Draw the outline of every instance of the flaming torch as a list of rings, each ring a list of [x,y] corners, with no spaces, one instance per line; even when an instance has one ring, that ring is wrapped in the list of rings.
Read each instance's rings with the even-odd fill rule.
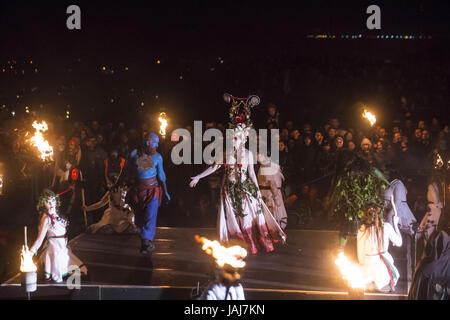
[[[213,300],[245,300],[244,290],[240,282],[241,276],[238,270],[244,268],[246,264],[243,260],[247,255],[247,251],[243,248],[237,245],[228,248],[223,246],[217,241],[211,241],[204,237],[199,237],[197,234],[195,237],[196,241],[202,244],[202,250],[215,259],[215,276],[209,283],[206,289],[201,296],[200,299]]]
[[[200,237],[196,235],[195,237],[196,241],[202,244],[202,250],[213,257],[217,265],[222,268],[226,265],[236,269],[244,268],[246,264],[243,260],[247,255],[247,251],[243,248],[239,246],[234,246],[227,248],[223,246],[216,240],[212,241],[204,237]]]
[[[168,125],[168,122],[167,117],[165,112],[161,112],[159,115],[158,120],[160,123],[160,130],[159,132],[162,137],[165,138],[166,134],[166,129]]]
[[[354,293],[355,295],[360,296],[364,294],[364,290],[366,286],[370,281],[364,276],[358,264],[351,263],[348,259],[343,252],[340,252],[337,259],[335,260],[335,264],[339,267],[341,274],[348,284],[350,289],[349,291]]]
[[[37,123],[37,121],[34,121],[32,126],[36,129],[36,131],[33,137],[32,137],[28,140],[31,144],[31,145],[36,147],[40,153],[40,156],[43,161],[50,160],[51,162],[53,155],[53,148],[49,145],[48,141],[44,139],[43,133],[47,131],[48,129],[47,123],[44,121],[40,122],[42,123]]]
[[[22,284],[25,288],[26,292],[28,293],[36,291],[37,287],[37,268],[32,259],[32,254],[29,250],[27,243],[27,226],[24,227],[25,243],[22,248],[21,255],[21,263],[20,270],[22,274]]]
[[[364,108],[364,113],[363,111],[362,117],[368,119],[370,123],[371,128],[375,123],[376,121],[376,119],[375,115],[365,109]]]

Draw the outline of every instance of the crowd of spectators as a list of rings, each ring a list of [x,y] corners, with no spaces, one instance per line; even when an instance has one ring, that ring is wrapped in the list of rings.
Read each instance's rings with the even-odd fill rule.
[[[287,209],[291,213],[289,227],[310,228],[335,228],[328,219],[330,208],[330,193],[340,153],[344,150],[357,154],[382,170],[392,167],[398,168],[408,189],[408,200],[419,221],[426,209],[426,187],[429,171],[437,154],[447,160],[448,136],[449,132],[446,105],[448,99],[449,63],[444,58],[433,64],[430,57],[417,66],[413,56],[406,55],[387,59],[381,56],[362,57],[324,56],[310,58],[282,56],[278,59],[257,59],[242,66],[243,73],[254,75],[248,79],[248,87],[258,88],[251,92],[261,95],[263,105],[251,110],[257,128],[279,129],[279,159],[285,181],[283,190]],[[139,146],[143,132],[157,130],[157,126],[149,127],[147,120],[142,126],[128,121],[133,113],[123,107],[115,110],[113,122],[108,115],[99,118],[97,113],[79,113],[75,120],[65,119],[59,114],[45,116],[49,126],[48,137],[54,149],[54,161],[47,170],[45,183],[59,191],[69,179],[71,168],[79,168],[84,175],[87,205],[98,201],[108,187],[108,170],[120,166],[131,150]],[[204,169],[204,165],[174,165],[170,158],[170,151],[175,142],[170,141],[170,131],[166,138],[161,140],[159,151],[163,156],[172,202],[161,207],[158,224],[185,227],[205,226],[215,227],[220,184],[220,172],[210,176],[193,191],[188,186],[191,177]],[[10,153],[17,176],[26,176],[31,167],[24,158],[23,149],[27,147],[23,140],[24,130],[31,130],[31,123],[38,115],[39,111],[11,118],[2,110],[3,124],[1,130],[2,143]],[[226,106],[212,108],[215,118],[209,110],[201,119],[205,120],[203,130],[212,127],[224,131],[227,127]],[[370,97],[369,107],[379,118],[373,127],[361,116],[364,97]],[[221,78],[225,84],[236,83],[235,75],[224,70],[214,71],[219,78],[205,85],[205,92]],[[171,123],[170,130],[183,126],[192,133],[192,119],[184,118],[185,122],[178,125]],[[189,90],[195,83],[188,83],[180,92]],[[101,212],[96,212],[92,222],[100,218]],[[117,116],[117,110],[122,112],[124,119]]]

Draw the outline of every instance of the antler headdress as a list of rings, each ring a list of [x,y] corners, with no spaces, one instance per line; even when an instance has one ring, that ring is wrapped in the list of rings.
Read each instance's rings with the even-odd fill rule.
[[[231,104],[229,111],[230,123],[229,125],[231,129],[235,128],[239,125],[243,125],[246,127],[253,127],[253,124],[250,119],[251,112],[251,108],[255,106],[259,105],[260,101],[259,97],[255,95],[249,95],[248,97],[242,98],[235,97],[227,93],[223,94],[224,101]]]

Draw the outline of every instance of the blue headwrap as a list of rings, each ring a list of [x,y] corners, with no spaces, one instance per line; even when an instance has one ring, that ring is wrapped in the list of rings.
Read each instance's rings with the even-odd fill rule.
[[[153,140],[152,141],[151,147],[155,148],[158,147],[159,142],[159,138],[157,134],[153,133],[149,132],[151,133],[147,133],[145,136],[146,145],[149,146],[149,139]]]

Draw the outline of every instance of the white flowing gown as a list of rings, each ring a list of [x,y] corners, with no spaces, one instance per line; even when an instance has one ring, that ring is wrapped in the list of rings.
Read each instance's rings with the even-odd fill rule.
[[[256,188],[250,178],[247,169],[255,163],[252,153],[243,147],[242,153],[239,158],[242,165],[225,165],[225,174],[222,180],[220,196],[220,203],[218,213],[218,226],[219,238],[221,242],[226,244],[232,239],[237,239],[245,242],[248,246],[252,254],[256,254],[261,246],[266,252],[270,252],[274,250],[273,242],[285,240],[286,236],[281,228],[262,199],[257,199],[255,192]]]
[[[44,265],[46,279],[51,279],[57,282],[62,282],[64,277],[74,269],[70,266],[75,266],[79,268],[81,272],[87,274],[87,268],[83,265],[82,261],[73,254],[67,244],[66,232],[67,222],[57,216],[53,217],[43,214],[40,223],[38,236],[30,250],[31,252],[35,253],[41,246],[45,239],[46,241],[43,251],[38,260],[39,265],[45,264]]]
[[[285,229],[287,225],[287,215],[283,200],[282,190],[282,184],[284,180],[284,177],[278,164],[270,162],[270,166],[261,166],[258,171],[258,181],[262,196],[265,203],[271,212],[282,229]]]
[[[363,275],[371,282],[375,283],[377,289],[379,290],[391,283],[391,275],[395,285],[399,279],[400,275],[396,267],[395,267],[393,258],[388,252],[390,240],[396,246],[400,247],[402,244],[402,237],[400,233],[396,233],[394,229],[390,223],[385,222],[383,228],[383,247],[379,252],[376,231],[374,226],[368,227],[364,225],[360,228],[357,234],[357,248],[358,258]]]
[[[410,209],[407,203],[407,190],[402,181],[396,179],[391,182],[391,186],[386,189],[384,194],[385,204],[389,204],[391,201],[391,196],[394,195],[394,201],[399,219],[399,229],[408,233],[412,234],[412,224],[416,222],[416,218]],[[391,208],[388,213],[388,217],[392,217],[394,213],[393,208]]]
[[[433,231],[437,228],[441,214],[441,211],[443,207],[443,203],[440,200],[439,191],[438,187],[436,183],[433,183],[428,186],[427,198],[428,202],[428,211],[423,218],[421,222],[420,227],[424,231],[426,240],[428,239]]]

